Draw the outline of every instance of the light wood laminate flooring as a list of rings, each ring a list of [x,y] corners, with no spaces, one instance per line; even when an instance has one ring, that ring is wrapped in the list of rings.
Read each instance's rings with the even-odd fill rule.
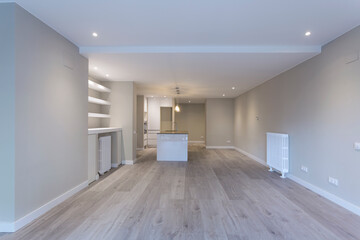
[[[53,209],[32,223],[15,233],[0,235],[0,240],[79,239],[193,239],[199,240],[204,239],[292,239],[321,240],[332,239],[351,240],[360,239],[360,217],[353,214],[288,179],[281,179],[277,173],[269,173],[265,167],[234,150],[206,150],[201,144],[189,147],[189,162],[156,162],[156,149],[148,149],[138,152],[138,162],[132,166],[123,166],[100,181],[90,186]]]

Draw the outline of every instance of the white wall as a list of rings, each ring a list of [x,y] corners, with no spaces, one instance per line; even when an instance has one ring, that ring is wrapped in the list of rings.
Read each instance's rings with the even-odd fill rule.
[[[221,147],[229,146],[233,146],[234,132],[234,99],[222,99],[218,98],[216,99],[207,99],[206,102],[206,146],[223,146]]]
[[[235,102],[235,146],[261,159],[266,160],[265,135],[266,131],[288,133],[290,137],[290,172],[295,176],[360,207],[360,180],[359,176],[360,162],[360,152],[353,149],[353,143],[360,140],[360,60],[347,64],[345,60],[352,55],[358,56],[360,48],[360,26],[323,47],[321,54],[276,77],[238,97]],[[327,182],[329,176],[339,179],[339,186],[335,187]],[[308,167],[309,172],[305,173],[300,170],[302,165]]]
[[[15,71],[15,104],[14,108],[15,116],[15,221],[73,188],[87,181],[87,87],[88,61],[79,54],[77,47],[17,5],[11,4],[13,16],[15,20],[15,45],[8,44],[7,48],[15,48],[15,62],[12,67]],[[13,81],[10,77],[7,81]]]
[[[1,110],[0,125],[1,138],[0,139],[0,167],[1,171],[0,178],[0,227],[2,222],[6,223],[14,221],[15,195],[14,189],[15,175],[14,177],[15,172],[14,168],[15,164],[15,43],[15,29],[14,4],[0,4],[0,74],[1,78],[0,83],[0,106]]]
[[[160,130],[160,107],[172,107],[173,103],[173,102],[172,98],[167,98],[155,97],[153,98],[148,98],[148,129],[155,130]]]

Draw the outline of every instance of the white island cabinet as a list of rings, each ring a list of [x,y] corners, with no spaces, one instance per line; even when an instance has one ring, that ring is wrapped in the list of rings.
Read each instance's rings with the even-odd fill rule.
[[[188,159],[188,134],[187,132],[179,131],[165,131],[157,134],[157,160],[160,161],[187,161]]]

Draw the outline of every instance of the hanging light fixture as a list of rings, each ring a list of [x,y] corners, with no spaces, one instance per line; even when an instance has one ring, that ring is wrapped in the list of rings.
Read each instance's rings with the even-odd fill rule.
[[[175,112],[180,112],[180,108],[178,103],[176,103],[176,97],[175,100]]]
[[[175,111],[178,112],[180,112],[180,108],[179,105],[176,105],[175,107]]]

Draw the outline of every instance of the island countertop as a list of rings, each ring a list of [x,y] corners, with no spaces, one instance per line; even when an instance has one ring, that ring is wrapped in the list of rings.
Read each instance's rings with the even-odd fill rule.
[[[171,130],[165,130],[167,131],[162,131],[159,133],[157,134],[188,134],[188,132],[187,131],[183,131]]]

